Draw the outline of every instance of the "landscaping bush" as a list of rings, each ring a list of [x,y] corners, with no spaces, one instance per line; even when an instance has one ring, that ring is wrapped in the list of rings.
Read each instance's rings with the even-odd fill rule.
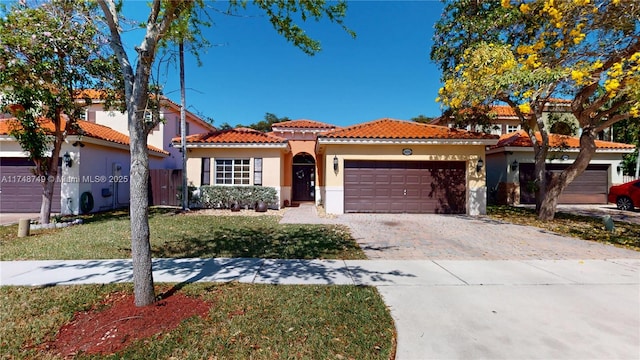
[[[204,208],[230,208],[234,203],[238,203],[242,207],[254,208],[257,201],[263,201],[271,208],[279,208],[277,192],[275,188],[258,186],[201,186],[198,191],[199,205]]]

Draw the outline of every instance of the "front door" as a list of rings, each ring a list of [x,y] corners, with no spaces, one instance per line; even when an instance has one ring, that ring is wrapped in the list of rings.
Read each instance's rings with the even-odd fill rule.
[[[307,155],[296,155],[293,160],[294,160],[293,166],[292,197],[293,201],[315,201],[315,161],[311,155],[305,154]]]

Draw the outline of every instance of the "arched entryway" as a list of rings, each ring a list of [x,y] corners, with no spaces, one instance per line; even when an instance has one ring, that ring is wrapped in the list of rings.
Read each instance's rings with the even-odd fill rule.
[[[292,183],[292,201],[315,201],[315,160],[313,156],[307,153],[301,153],[293,156],[292,175],[293,176]]]

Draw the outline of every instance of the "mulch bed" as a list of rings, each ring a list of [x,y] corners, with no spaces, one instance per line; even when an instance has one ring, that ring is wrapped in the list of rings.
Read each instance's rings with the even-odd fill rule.
[[[134,341],[172,330],[178,326],[183,320],[193,316],[199,316],[204,319],[208,314],[211,304],[199,299],[191,298],[184,295],[175,293],[151,305],[143,307],[135,307],[133,294],[119,292],[110,294],[98,305],[89,311],[76,313],[71,321],[62,327],[53,341],[43,344],[40,349],[65,357],[69,357],[80,353],[105,355],[116,353],[130,345]]]

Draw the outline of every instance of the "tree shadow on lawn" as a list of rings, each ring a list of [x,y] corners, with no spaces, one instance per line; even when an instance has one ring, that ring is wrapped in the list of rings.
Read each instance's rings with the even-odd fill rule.
[[[349,234],[348,230],[341,226],[282,225],[275,227],[242,227],[228,228],[222,227],[206,233],[202,236],[184,236],[178,239],[167,242],[160,246],[154,246],[152,253],[154,257],[165,258],[197,258],[208,257],[259,258],[282,259],[321,259],[325,258],[364,259],[365,255]]]

